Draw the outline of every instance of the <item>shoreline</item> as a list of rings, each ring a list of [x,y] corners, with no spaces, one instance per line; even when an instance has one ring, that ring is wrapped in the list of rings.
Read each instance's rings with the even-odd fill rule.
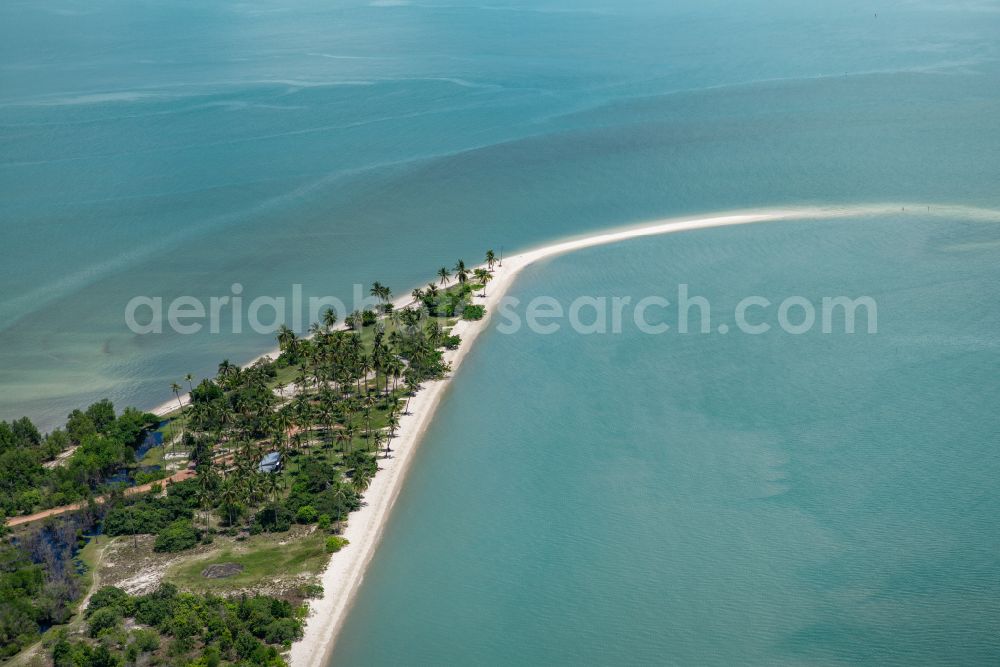
[[[800,218],[816,220],[855,215],[883,215],[906,212],[907,205],[917,214],[932,214],[953,213],[972,219],[1000,220],[1000,212],[994,209],[956,205],[929,205],[921,203],[900,203],[896,202],[842,206],[826,205],[773,208],[743,209],[731,211],[677,216],[652,220],[629,225],[621,225],[568,237],[509,256],[506,260],[509,264],[516,260],[524,261],[530,255],[525,264],[516,267],[514,273],[537,260],[581,249],[639,237],[716,227]],[[491,284],[491,291],[485,300],[477,296],[475,303],[487,305],[486,317],[478,323],[484,326],[490,317],[489,305],[502,277],[497,271]],[[162,417],[178,409],[178,398],[172,398],[159,403],[148,411]],[[276,346],[240,365],[243,371],[264,358],[276,359],[282,351]],[[393,307],[398,310],[412,304],[412,299],[408,294],[392,300]],[[189,391],[180,394],[181,407],[190,403]],[[449,360],[458,351],[450,351],[444,356]],[[342,319],[334,328],[343,329],[345,325]],[[451,286],[455,281],[450,278],[446,286]],[[477,324],[464,321],[459,324]],[[470,269],[483,265],[473,264]],[[464,348],[464,341],[458,352]]]
[[[476,297],[472,303],[486,306],[486,315],[479,321],[460,320],[451,331],[462,338],[458,348],[443,355],[453,368],[448,377],[425,383],[410,401],[409,413],[400,418],[398,436],[394,439],[391,459],[379,459],[380,467],[364,497],[364,505],[350,515],[343,536],[350,542],[332,557],[321,578],[324,594],[311,602],[303,637],[292,645],[290,659],[291,667],[326,667],[339,633],[383,533],[386,523],[423,435],[454,376],[479,335],[488,328],[493,310],[523,269],[539,261],[578,250],[642,237],[717,227],[803,218],[814,220],[841,217],[856,214],[886,214],[900,211],[899,205],[886,204],[875,206],[832,208],[787,208],[695,217],[664,219],[563,240],[506,257],[496,268],[485,297]]]

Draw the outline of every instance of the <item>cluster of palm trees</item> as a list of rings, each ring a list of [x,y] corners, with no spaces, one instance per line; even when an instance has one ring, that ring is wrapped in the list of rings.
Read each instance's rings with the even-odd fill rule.
[[[376,281],[369,292],[379,300],[382,317],[372,324],[371,337],[362,334],[360,324],[352,330],[335,329],[338,314],[329,308],[309,330],[310,336],[300,336],[284,325],[277,334],[280,353],[278,360],[264,359],[243,370],[226,360],[219,364],[217,376],[194,387],[191,375],[185,376],[193,399],[186,407],[180,402],[180,384],[171,385],[186,422],[185,444],[191,448],[198,472],[198,503],[205,511],[214,507],[233,526],[243,508],[255,508],[266,502],[276,502],[284,491],[286,474],[260,473],[257,465],[268,452],[277,450],[285,461],[304,452],[339,464],[342,478],[329,480],[334,493],[364,493],[376,468],[362,462],[390,454],[401,416],[407,410],[410,398],[422,382],[449,372],[440,348],[449,342],[449,335],[420,303],[427,295],[436,298],[443,292],[433,283],[412,293],[417,305],[391,309],[392,290]],[[468,269],[460,259],[453,268],[457,282],[464,287],[470,275],[485,288],[496,260],[492,250],[486,254],[486,268]],[[444,286],[452,274],[444,267],[437,272]]]
[[[377,281],[372,284],[370,291],[371,296],[376,297],[380,302],[381,309],[385,312],[385,306],[390,303],[392,296],[391,290],[386,286]]]
[[[447,284],[453,274],[458,284],[464,284],[468,281],[470,274],[482,283],[482,276],[492,274],[494,267],[497,263],[497,257],[492,249],[487,251],[485,258],[486,268],[477,268],[471,271],[466,266],[464,260],[460,259],[458,260],[451,271],[446,267],[439,268],[437,275],[439,282],[442,286]]]

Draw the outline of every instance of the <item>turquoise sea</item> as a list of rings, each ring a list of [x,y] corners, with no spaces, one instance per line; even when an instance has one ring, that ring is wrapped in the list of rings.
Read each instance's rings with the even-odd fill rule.
[[[124,306],[133,296],[226,296],[238,281],[245,297],[331,294],[348,301],[353,284],[380,280],[402,295],[460,257],[471,263],[491,247],[509,253],[566,236],[657,218],[753,208],[897,202],[908,210],[877,218],[771,223],[630,241],[553,259],[525,271],[515,295],[673,295],[680,281],[710,299],[721,324],[744,295],[871,296],[879,303],[878,335],[669,335],[484,334],[457,377],[424,443],[333,657],[334,664],[996,664],[1000,659],[1000,531],[996,528],[1000,389],[1000,227],[981,218],[936,214],[950,204],[1000,210],[1000,5],[992,1],[640,0],[240,0],[6,0],[0,14],[0,419],[27,415],[52,428],[72,409],[107,395],[118,404],[157,405],[184,374],[210,375],[224,357],[239,363],[273,347],[272,337],[248,333],[135,335],[124,326]]]
[[[565,326],[553,334],[486,332],[466,359],[425,438],[334,651],[332,665],[634,665],[638,664],[717,665],[985,665],[1000,662],[1000,493],[1000,412],[994,408],[1000,389],[1000,224],[901,216],[876,219],[768,223],[623,242],[554,259],[528,269],[510,293],[523,301],[547,295],[566,305],[577,297],[674,296],[678,282],[711,301],[712,334],[677,334],[677,315],[664,311],[670,332],[643,335],[625,318],[621,335],[580,335]],[[810,333],[718,334],[715,323],[732,325],[736,302],[748,295],[763,295],[775,304],[795,294],[818,304],[823,295],[870,295],[878,303],[877,334]],[[775,307],[754,312],[753,321],[775,322]]]
[[[784,204],[890,201],[1000,206],[1000,11],[994,2],[869,1],[541,0],[442,1],[256,0],[205,2],[200,0],[7,0],[0,10],[0,419],[28,414],[50,427],[62,422],[69,410],[101,396],[149,407],[170,398],[169,385],[187,373],[211,374],[223,357],[242,362],[274,346],[269,335],[136,336],[124,326],[124,306],[133,296],[226,296],[237,281],[248,295],[288,296],[295,282],[309,295],[349,296],[353,284],[380,280],[403,294],[458,257],[478,260],[488,246],[509,251],[570,234],[671,215]]]

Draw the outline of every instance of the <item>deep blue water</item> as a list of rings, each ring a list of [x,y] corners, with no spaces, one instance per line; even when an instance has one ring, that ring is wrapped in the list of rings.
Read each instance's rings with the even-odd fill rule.
[[[186,373],[211,374],[222,357],[241,362],[271,347],[271,337],[253,334],[136,336],[124,326],[124,306],[132,296],[229,295],[232,282],[241,282],[247,295],[287,296],[296,282],[309,294],[349,295],[351,284],[381,280],[402,294],[457,258],[478,259],[487,247],[514,249],[573,233],[675,214],[783,204],[903,201],[997,206],[1000,177],[1000,79],[997,62],[1000,11],[990,2],[744,2],[535,1],[479,2],[276,2],[9,0],[0,10],[0,418],[27,414],[52,427],[71,409],[106,394],[120,404],[152,405],[171,398],[168,386]]]
[[[575,297],[674,296],[679,282],[711,302],[711,332],[680,334],[676,311],[654,309],[649,321],[673,326],[665,335],[645,335],[624,316],[621,334],[580,335],[565,325],[553,334],[485,332],[458,372],[422,444],[333,654],[333,665],[625,665],[648,664],[709,665],[985,665],[1000,662],[1000,494],[1000,413],[994,407],[1000,391],[1000,218],[990,222],[900,214],[876,219],[769,223],[636,240],[559,257],[528,269],[510,292],[524,302],[550,295],[566,307]],[[845,335],[843,325],[790,336],[775,326],[764,335],[741,335],[733,325],[737,301],[758,294],[775,305],[754,311],[752,321],[776,323],[776,306],[787,297],[871,296],[877,304],[877,333]]]

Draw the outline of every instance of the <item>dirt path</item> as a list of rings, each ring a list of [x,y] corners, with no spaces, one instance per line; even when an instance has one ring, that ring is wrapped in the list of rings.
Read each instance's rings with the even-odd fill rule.
[[[82,509],[88,505],[85,501],[53,508],[29,515],[13,517],[6,521],[7,527],[12,527],[33,522],[47,518]],[[185,469],[167,478],[125,489],[125,495],[132,495],[150,491],[154,485],[165,485],[169,483],[181,482],[196,476],[195,471]],[[96,503],[104,503],[108,496],[100,496],[94,499]]]

